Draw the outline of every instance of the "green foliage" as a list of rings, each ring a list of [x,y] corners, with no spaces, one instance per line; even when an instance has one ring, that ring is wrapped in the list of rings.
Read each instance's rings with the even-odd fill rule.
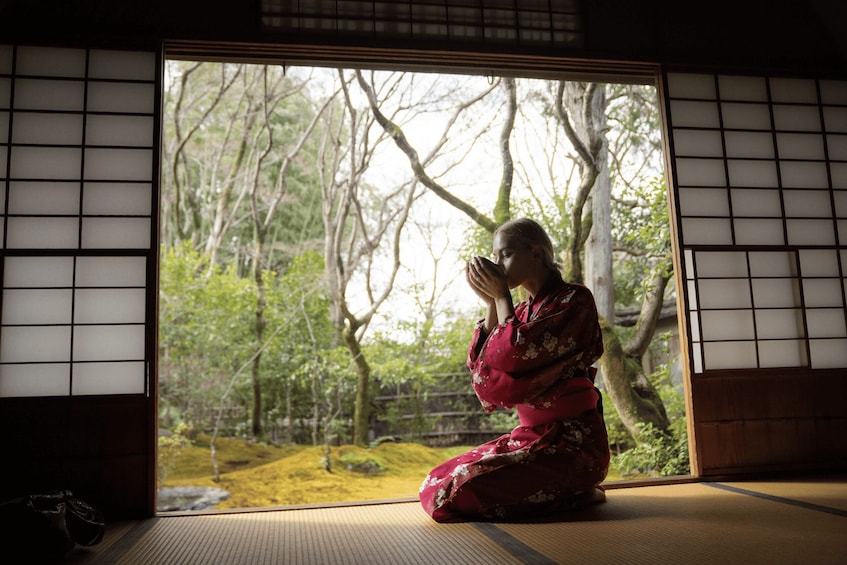
[[[254,309],[255,291],[251,281],[237,276],[233,269],[213,269],[209,272],[207,259],[184,243],[178,248],[164,249],[161,253],[159,311],[160,316],[159,355],[159,381],[162,416],[178,422],[183,420],[200,428],[207,427],[212,418],[217,401],[223,394],[232,376],[251,354],[251,316]],[[237,388],[233,399],[235,407],[246,392]]]
[[[179,423],[170,435],[160,435],[158,438],[158,486],[160,489],[179,458],[192,443],[190,436],[193,435],[193,429],[189,424]]]
[[[370,476],[383,472],[387,470],[385,463],[379,458],[369,452],[351,451],[343,451],[338,460],[338,463],[341,467],[354,472]],[[334,463],[333,467],[338,467]]]
[[[666,434],[657,429],[650,423],[636,423],[642,442],[635,447],[613,457],[613,465],[620,470],[623,476],[634,474],[644,474],[655,476],[685,475],[689,473],[689,457],[687,435]]]
[[[639,443],[622,452],[618,452],[613,458],[613,464],[623,475],[644,474],[656,476],[684,475],[690,473],[688,441],[684,397],[680,389],[671,381],[671,364],[662,364],[649,378],[659,393],[671,422],[671,428],[666,432],[657,429],[651,424],[636,424],[639,434]]]

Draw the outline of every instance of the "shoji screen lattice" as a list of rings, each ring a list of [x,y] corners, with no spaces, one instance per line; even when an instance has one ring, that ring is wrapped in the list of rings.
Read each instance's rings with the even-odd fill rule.
[[[705,373],[711,370],[798,367],[817,369],[847,367],[847,315],[845,281],[847,261],[847,82],[763,77],[668,73],[666,77],[666,95],[679,224],[693,373]]]
[[[261,22],[265,29],[295,33],[393,38],[421,41],[470,41],[488,43],[574,47],[583,44],[583,29],[580,0],[524,0],[520,1],[484,0],[452,0],[448,2],[427,0],[320,0],[313,2],[302,2],[295,0],[261,0]]]
[[[156,53],[0,45],[0,180],[3,192],[0,261],[2,296],[0,303],[0,397],[130,394],[146,394],[153,308],[147,291],[155,256],[155,206],[158,135],[158,62]]]

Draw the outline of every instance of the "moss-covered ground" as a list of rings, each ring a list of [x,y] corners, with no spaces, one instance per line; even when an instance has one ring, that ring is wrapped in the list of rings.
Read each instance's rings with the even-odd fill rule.
[[[385,443],[372,448],[349,446],[331,447],[330,452],[330,472],[326,468],[325,448],[321,446],[274,446],[221,437],[216,442],[216,454],[221,480],[215,483],[208,437],[200,436],[192,445],[173,458],[162,486],[211,486],[229,491],[232,496],[215,507],[219,509],[362,501],[416,497],[421,482],[430,469],[443,461],[468,449],[464,447],[438,449],[412,443]]]
[[[324,446],[274,446],[228,438],[219,438],[216,442],[216,454],[221,480],[215,483],[208,436],[199,436],[192,444],[170,460],[162,486],[207,486],[227,490],[231,497],[217,505],[216,509],[225,509],[380,500],[417,497],[418,487],[429,470],[445,460],[466,451],[470,447],[433,448],[406,442],[389,442],[370,448],[351,446],[332,447],[330,451],[330,472],[326,467]]]

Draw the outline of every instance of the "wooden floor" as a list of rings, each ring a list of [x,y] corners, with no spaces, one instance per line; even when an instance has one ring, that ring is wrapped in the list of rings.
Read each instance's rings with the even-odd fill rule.
[[[429,565],[488,564],[690,564],[847,564],[847,475],[737,482],[696,482],[609,489],[606,504],[538,523],[481,523],[439,524],[432,522],[415,501],[359,505],[155,517],[149,520],[109,525],[105,539],[95,547],[75,549],[64,562],[91,564],[369,564]]]

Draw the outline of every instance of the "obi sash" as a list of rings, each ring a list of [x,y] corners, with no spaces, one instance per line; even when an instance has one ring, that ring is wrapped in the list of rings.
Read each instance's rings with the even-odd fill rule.
[[[591,410],[597,410],[599,395],[595,389],[592,380],[586,377],[576,377],[571,379],[561,394],[552,402],[552,406],[545,408],[536,408],[526,405],[520,404],[516,406],[517,411],[522,426],[538,426],[560,420],[574,419]]]

